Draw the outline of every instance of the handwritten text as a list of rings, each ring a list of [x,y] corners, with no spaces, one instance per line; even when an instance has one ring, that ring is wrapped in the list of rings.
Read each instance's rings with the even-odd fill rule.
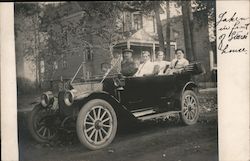
[[[219,41],[218,50],[221,51],[221,54],[238,53],[247,53],[247,49],[243,46],[239,47],[239,45],[234,45],[241,42],[242,41],[246,40],[249,36],[249,25],[250,27],[249,18],[243,17],[241,17],[237,15],[237,11],[232,14],[230,14],[226,11],[224,12],[219,14],[218,16],[218,20],[216,24],[219,32],[218,33],[218,39]]]

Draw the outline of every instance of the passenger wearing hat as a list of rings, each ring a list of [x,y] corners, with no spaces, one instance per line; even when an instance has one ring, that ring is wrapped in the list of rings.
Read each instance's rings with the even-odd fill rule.
[[[132,55],[133,50],[129,49],[124,49],[122,53],[123,53],[123,60],[121,64],[121,71],[122,75],[127,76],[132,76],[137,72],[137,68],[136,64],[133,60]]]
[[[139,77],[144,76],[148,76],[154,74],[153,71],[154,73],[154,63],[150,61],[150,52],[148,51],[143,51],[142,54],[142,60],[143,62],[139,65],[138,70],[135,74],[134,76]]]
[[[168,69],[165,74],[169,75],[170,74],[179,73],[183,70],[185,66],[189,65],[189,61],[188,60],[184,58],[184,51],[181,49],[176,49],[175,54],[175,56],[176,58],[172,60],[170,65]]]

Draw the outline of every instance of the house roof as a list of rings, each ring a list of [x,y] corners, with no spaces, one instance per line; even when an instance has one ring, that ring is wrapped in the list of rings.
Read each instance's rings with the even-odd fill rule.
[[[154,41],[156,40],[152,37],[154,36],[152,36],[148,33],[142,28],[143,29],[141,29],[136,32],[129,38],[127,39],[130,40],[139,40],[150,41]]]
[[[114,46],[117,47],[126,46],[128,42],[132,45],[139,46],[152,46],[152,44],[159,44],[159,43],[155,37],[156,37],[155,35],[151,35],[151,34],[147,32],[142,28],[143,29],[141,29],[137,31],[133,34],[132,35],[127,37],[122,40],[121,40]]]

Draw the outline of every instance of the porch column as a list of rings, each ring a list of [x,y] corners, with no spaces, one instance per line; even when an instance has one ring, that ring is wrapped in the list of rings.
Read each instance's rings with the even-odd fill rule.
[[[153,41],[153,61],[157,60],[156,59],[155,50],[155,43]]]
[[[212,71],[214,67],[214,54],[212,50],[209,51],[210,61],[210,70]]]
[[[127,44],[127,49],[130,49],[130,41],[128,39]]]

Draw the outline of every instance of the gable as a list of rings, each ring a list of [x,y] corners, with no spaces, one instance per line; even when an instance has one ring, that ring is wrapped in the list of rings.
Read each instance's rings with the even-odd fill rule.
[[[130,37],[129,40],[138,40],[151,41],[155,41],[153,37],[143,29],[141,29],[139,30]]]

